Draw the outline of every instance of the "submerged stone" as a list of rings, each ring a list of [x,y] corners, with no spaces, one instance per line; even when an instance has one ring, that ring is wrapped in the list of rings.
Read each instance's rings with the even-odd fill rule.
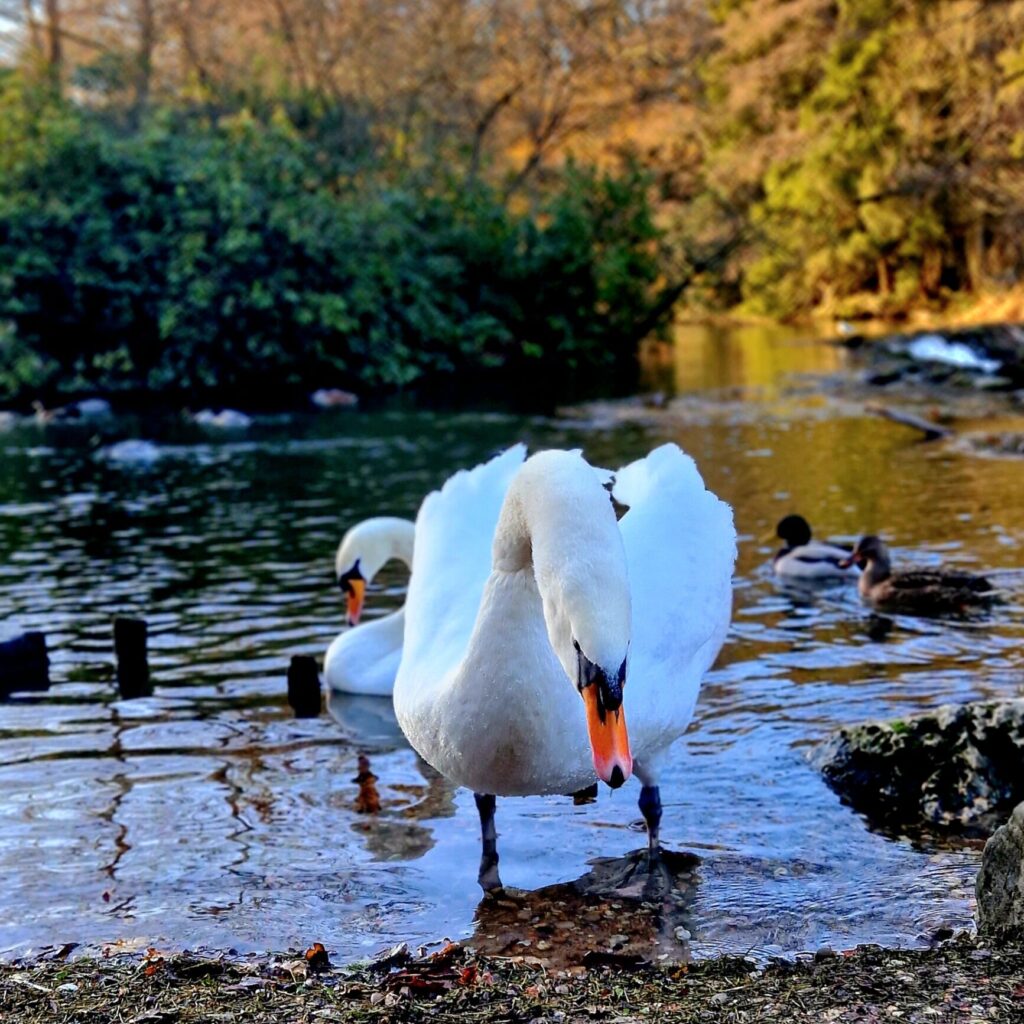
[[[932,712],[893,722],[872,722],[840,729],[819,750],[816,760],[830,786],[852,807],[883,826],[928,826],[977,834],[989,834],[1024,797],[1024,699],[943,706]]]

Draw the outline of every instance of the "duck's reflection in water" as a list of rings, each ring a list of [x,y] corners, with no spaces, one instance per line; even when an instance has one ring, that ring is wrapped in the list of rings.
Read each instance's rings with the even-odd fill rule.
[[[378,697],[331,692],[328,699],[328,711],[361,750],[357,776],[340,797],[346,809],[364,810],[376,805],[373,813],[357,813],[351,824],[352,830],[362,837],[367,851],[375,861],[411,861],[423,857],[435,844],[432,828],[417,822],[453,817],[455,813],[454,795],[457,787],[446,780],[417,755],[413,755],[417,778],[408,776],[409,758],[389,756],[397,749],[410,747],[398,725],[390,697]],[[377,801],[367,799],[367,786],[375,787]]]
[[[689,961],[699,859],[693,854],[662,851],[660,864],[649,872],[646,848],[620,858],[595,859],[589,872],[572,882],[556,884],[528,892],[506,889],[501,895],[484,897],[477,909],[471,945],[481,954],[504,956],[531,956],[557,968],[605,962],[650,960]]]

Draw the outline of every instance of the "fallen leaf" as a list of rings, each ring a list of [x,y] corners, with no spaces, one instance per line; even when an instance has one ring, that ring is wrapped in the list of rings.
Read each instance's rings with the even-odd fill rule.
[[[315,942],[312,946],[306,950],[305,957],[310,969],[317,972],[327,969],[331,966],[327,952],[323,944],[319,942]]]

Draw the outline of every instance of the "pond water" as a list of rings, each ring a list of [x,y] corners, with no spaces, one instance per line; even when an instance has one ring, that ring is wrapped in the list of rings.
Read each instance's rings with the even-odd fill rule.
[[[0,703],[0,953],[9,957],[70,941],[92,949],[232,947],[246,952],[325,943],[337,960],[356,959],[393,943],[472,937],[484,949],[542,955],[582,921],[585,942],[603,949],[623,942],[650,955],[770,954],[860,943],[921,944],[938,926],[969,927],[978,850],[881,835],[837,800],[808,761],[808,752],[838,724],[919,711],[946,702],[1023,693],[1024,464],[918,443],[912,432],[825,397],[800,374],[841,371],[842,352],[796,332],[689,330],[653,372],[683,396],[664,412],[609,404],[566,418],[367,413],[260,422],[244,434],[205,435],[193,427],[163,428],[155,460],[117,462],[101,446],[151,429],[129,421],[102,432],[30,427],[0,435],[0,639],[31,628],[48,634],[52,690]],[[598,465],[619,465],[670,439],[694,455],[709,485],[734,506],[740,538],[733,629],[663,782],[665,843],[700,858],[671,902],[645,917],[619,901],[583,899],[573,885],[598,857],[619,857],[644,846],[633,783],[582,807],[565,798],[501,799],[498,809],[503,878],[510,886],[542,891],[504,908],[477,907],[478,824],[470,793],[453,790],[404,745],[383,700],[333,700],[331,717],[295,721],[285,701],[285,671],[292,654],[321,655],[341,627],[344,607],[331,578],[333,550],[344,528],[371,513],[413,515],[422,496],[451,473],[520,438],[533,446],[581,446]],[[868,616],[849,587],[802,595],[779,589],[768,568],[774,522],[793,509],[807,514],[820,533],[851,540],[865,530],[885,534],[900,561],[945,562],[994,573],[1011,600],[981,622],[940,622],[900,618],[883,640],[870,639]],[[154,697],[120,702],[114,692],[110,621],[125,613],[148,619]],[[376,817],[354,813],[358,752],[369,756],[383,804]],[[388,568],[370,598],[368,615],[386,614],[403,600],[403,574]]]

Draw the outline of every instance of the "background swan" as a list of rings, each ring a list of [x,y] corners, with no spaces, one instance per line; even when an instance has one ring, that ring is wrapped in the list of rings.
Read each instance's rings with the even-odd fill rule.
[[[483,846],[479,880],[484,889],[499,888],[493,796],[577,792],[597,777],[617,787],[634,771],[642,782],[640,806],[648,825],[652,855],[656,853],[661,809],[657,781],[661,758],[690,722],[702,677],[724,641],[731,611],[731,577],[736,551],[731,509],[706,490],[692,460],[670,443],[617,473],[612,494],[630,508],[618,524],[600,475],[577,452],[545,451],[525,462],[521,445],[480,467],[457,474],[424,501],[416,523],[416,548],[406,610],[405,644],[393,694],[398,721],[413,747],[439,772],[474,791],[481,817]]]
[[[405,620],[404,608],[387,616],[344,631],[331,643],[324,658],[324,676],[331,690],[348,693],[383,696],[391,695],[401,655]],[[394,517],[377,517],[360,522],[346,533],[336,553],[335,570],[339,586],[346,595],[349,626],[358,624],[362,612],[366,587],[385,564],[395,558],[412,568],[415,527],[411,521]]]

